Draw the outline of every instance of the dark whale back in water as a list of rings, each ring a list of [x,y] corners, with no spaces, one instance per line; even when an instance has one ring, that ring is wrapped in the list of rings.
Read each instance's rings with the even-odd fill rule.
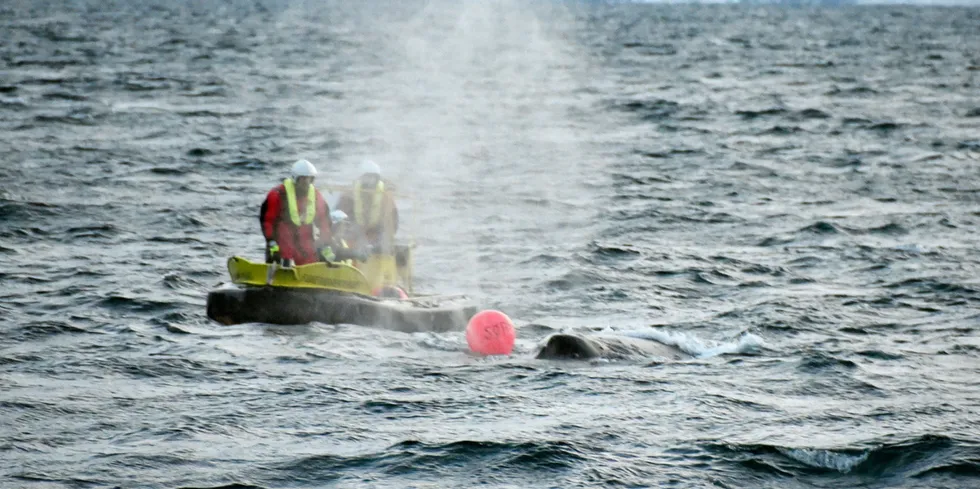
[[[654,340],[620,336],[586,336],[570,334],[556,334],[549,337],[537,355],[537,359],[568,360],[585,360],[597,358],[619,359],[624,358],[649,357],[660,357],[675,360],[691,359],[692,356],[675,347],[658,342]]]

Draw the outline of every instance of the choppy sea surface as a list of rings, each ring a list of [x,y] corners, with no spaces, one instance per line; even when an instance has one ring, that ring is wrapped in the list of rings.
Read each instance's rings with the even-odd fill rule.
[[[831,488],[849,487],[966,488],[980,486],[980,9],[897,6],[818,8],[522,2],[77,1],[0,3],[0,466],[0,488],[610,487]],[[403,195],[404,233],[416,237],[416,287],[425,293],[464,294],[512,316],[519,330],[511,357],[471,357],[462,332],[409,334],[352,325],[217,325],[204,315],[207,290],[226,280],[224,264],[229,255],[262,256],[257,206],[298,157],[317,164],[320,184],[349,182],[363,158],[375,159]],[[677,362],[642,357],[580,362],[534,360],[543,338],[558,330],[641,336],[677,345],[695,358]]]

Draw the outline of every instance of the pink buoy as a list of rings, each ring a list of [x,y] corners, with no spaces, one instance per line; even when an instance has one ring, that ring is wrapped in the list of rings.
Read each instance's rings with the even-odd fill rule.
[[[492,310],[484,310],[473,316],[468,323],[466,331],[466,337],[470,350],[483,355],[507,355],[511,353],[514,346],[516,335],[515,329],[509,317],[500,311]]]
[[[381,286],[376,288],[372,291],[372,295],[376,297],[383,298],[408,299],[408,297],[404,290],[399,287],[387,285],[388,286]]]

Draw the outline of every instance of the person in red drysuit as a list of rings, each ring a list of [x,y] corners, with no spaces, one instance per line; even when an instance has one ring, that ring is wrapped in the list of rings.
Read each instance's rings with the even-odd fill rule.
[[[322,194],[312,185],[318,171],[308,160],[299,160],[292,165],[291,178],[284,179],[283,183],[270,191],[262,205],[260,215],[262,230],[267,243],[266,248],[266,263],[277,261],[287,264],[303,265],[323,260],[333,260],[333,254],[328,246],[331,241],[330,210]]]

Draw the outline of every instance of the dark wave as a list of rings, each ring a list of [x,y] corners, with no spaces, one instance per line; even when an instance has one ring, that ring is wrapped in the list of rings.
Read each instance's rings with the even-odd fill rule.
[[[27,221],[35,221],[40,219],[54,217],[63,213],[65,209],[59,205],[40,201],[24,201],[4,199],[0,198],[0,215],[6,220],[10,220],[19,219]]]
[[[466,406],[451,402],[408,401],[400,400],[390,400],[377,399],[366,401],[360,405],[362,409],[373,414],[380,415],[390,413],[400,413],[403,415],[410,413],[416,413],[421,415],[434,411],[441,411],[449,409],[453,410],[458,409],[465,409]]]
[[[906,235],[910,232],[906,228],[899,224],[891,222],[880,226],[868,228],[842,227],[852,234],[865,234],[891,236],[897,236]]]
[[[202,98],[211,97],[221,98],[229,96],[229,92],[227,88],[223,86],[211,86],[205,87],[195,88],[184,94],[184,96],[191,97],[198,97]]]
[[[677,156],[691,156],[704,154],[704,150],[685,148],[671,148],[664,151],[639,151],[638,149],[636,153],[647,158],[662,159],[671,158]],[[652,176],[645,179],[648,183],[653,182],[657,182],[666,183],[671,181],[668,175],[660,175],[658,176]],[[634,178],[627,175],[621,175],[620,173],[619,178]]]
[[[65,232],[73,238],[77,239],[96,238],[110,238],[114,237],[120,233],[120,230],[114,225],[110,223],[102,223],[83,226],[78,226],[69,228]]]
[[[788,112],[787,109],[779,107],[775,107],[756,111],[746,110],[735,111],[736,115],[739,115],[742,119],[749,120],[774,116],[780,116],[784,115]]]
[[[757,134],[762,135],[791,135],[803,132],[807,132],[803,128],[796,126],[787,126],[777,125],[764,130],[758,132]]]
[[[795,120],[824,119],[828,119],[832,117],[831,114],[823,110],[818,109],[814,108],[809,108],[798,111],[791,115],[790,119]]]
[[[28,108],[29,106],[28,102],[25,99],[17,97],[4,97],[0,99],[0,106],[6,110],[16,110],[20,111]]]
[[[186,154],[187,156],[196,158],[201,157],[205,157],[212,156],[216,153],[212,150],[207,148],[193,148],[188,150]]]
[[[980,464],[980,452],[975,444],[940,435],[925,435],[905,440],[881,443],[866,447],[823,449],[800,447],[789,447],[761,444],[727,444],[709,445],[705,448],[720,455],[730,462],[736,463],[753,471],[781,476],[805,476],[843,474],[858,478],[872,478],[876,480],[887,477],[925,477],[930,475],[948,473],[959,474]]]
[[[256,159],[248,158],[238,159],[229,162],[229,165],[233,167],[242,169],[251,170],[263,169],[270,165],[268,162]]]
[[[980,353],[980,346],[971,345],[969,344],[957,344],[943,349],[937,352],[937,354],[944,355],[967,355],[971,356]]]
[[[849,88],[842,88],[834,86],[834,88],[824,94],[828,96],[843,97],[853,96],[856,97],[870,97],[880,95],[879,91],[871,87],[864,86],[860,86]]]
[[[617,105],[621,110],[635,115],[643,120],[652,121],[659,121],[671,118],[681,110],[680,104],[673,101],[661,99],[653,100],[634,100],[617,103]]]
[[[199,117],[204,118],[218,118],[223,119],[243,116],[245,114],[234,112],[223,112],[208,110],[194,110],[190,111],[179,111],[178,114],[187,118],[195,118]]]
[[[651,56],[671,56],[677,53],[676,47],[671,44],[652,45],[638,42],[628,42],[621,45],[625,48],[634,50],[639,54]]]
[[[60,477],[54,474],[27,470],[22,470],[11,473],[10,477],[17,480],[29,482],[33,484],[42,483],[52,483],[72,487],[89,487],[103,485],[100,481],[91,479],[68,477]]]
[[[877,122],[866,125],[864,128],[868,130],[881,132],[884,133],[889,133],[895,131],[904,127],[904,124],[888,121],[884,121],[880,122]]]
[[[65,334],[89,334],[93,332],[87,329],[70,324],[66,322],[53,320],[46,320],[42,321],[36,321],[28,323],[15,330],[18,337],[22,340],[29,340]]]
[[[976,151],[980,151],[980,140],[968,140],[957,143],[957,149],[966,150]]]
[[[202,244],[203,242],[197,238],[189,236],[152,236],[147,238],[147,241],[154,242],[174,244]]]
[[[880,360],[890,361],[901,360],[905,358],[905,356],[897,354],[887,352],[879,350],[862,350],[862,351],[855,352],[862,357]]]
[[[829,370],[843,369],[844,371],[857,369],[857,365],[855,362],[845,359],[835,357],[827,353],[818,352],[814,352],[802,359],[798,367],[801,371],[813,374],[817,374],[824,373]]]
[[[105,116],[105,114],[89,107],[76,107],[63,113],[53,114],[42,114],[34,116],[34,122],[39,125],[62,124],[84,126],[97,126]]]
[[[145,91],[166,90],[174,88],[179,85],[181,81],[166,77],[137,73],[130,73],[128,74],[120,74],[115,82],[116,85],[124,90],[141,92]]]
[[[0,366],[12,365],[17,364],[35,362],[43,360],[43,357],[30,354],[11,354],[9,355],[0,355]]]
[[[799,233],[822,234],[845,234],[843,227],[824,221],[819,221],[815,223],[798,230]]]
[[[610,282],[610,280],[597,271],[585,270],[574,270],[566,273],[560,278],[547,281],[544,285],[549,289],[566,290],[588,288],[598,284]]]
[[[52,91],[44,94],[43,97],[50,100],[63,100],[79,102],[90,100],[88,96],[81,94],[64,91]]]
[[[506,442],[472,441],[467,440],[448,443],[428,443],[410,440],[398,443],[381,452],[358,456],[318,455],[307,457],[278,466],[275,474],[268,475],[271,480],[290,480],[307,483],[332,480],[352,474],[375,471],[390,475],[419,475],[428,477],[453,474],[464,467],[469,467],[479,475],[490,475],[496,472],[511,474],[519,473],[542,474],[565,471],[589,459],[591,450],[576,443],[562,441]]]
[[[139,379],[174,378],[192,379],[200,381],[226,379],[232,377],[251,377],[254,373],[252,369],[228,362],[219,362],[199,361],[193,359],[159,355],[142,358],[108,357],[97,361],[95,366],[102,370],[122,374]]]
[[[265,486],[260,486],[248,483],[240,482],[233,482],[226,484],[222,484],[218,486],[206,485],[208,486],[180,486],[180,489],[269,489]]]
[[[161,281],[166,288],[177,290],[184,289],[196,289],[202,287],[204,284],[196,280],[190,278],[178,272],[171,272],[165,275],[164,275]]]
[[[564,258],[559,256],[548,254],[538,254],[529,257],[522,261],[522,264],[527,265],[558,265],[564,263]]]
[[[123,295],[111,294],[101,300],[100,305],[105,308],[116,311],[124,311],[146,313],[154,313],[167,311],[181,306],[179,303],[172,302],[147,298],[142,298],[130,297]]]
[[[980,299],[980,291],[976,288],[962,284],[950,283],[939,278],[925,277],[920,278],[910,278],[897,282],[885,284],[884,287],[890,289],[913,289],[920,292],[930,293],[939,292],[946,294],[952,294],[963,295],[974,298]]]
[[[26,85],[39,85],[44,86],[53,85],[72,88],[83,87],[88,87],[100,81],[100,79],[90,75],[78,74],[73,76],[72,75],[60,76],[51,75],[36,77],[25,77],[20,83]]]
[[[62,69],[68,67],[92,64],[81,58],[70,57],[72,58],[20,58],[9,61],[7,65],[14,67],[31,67],[35,66],[58,69]]]
[[[196,486],[180,486],[180,489],[267,489],[267,486],[256,485],[249,483],[239,483],[231,483],[219,485]]]
[[[633,247],[626,245],[627,246],[604,245],[594,242],[591,246],[593,254],[605,258],[627,258],[640,256],[642,253]]]
[[[738,282],[736,278],[718,269],[706,271],[700,270],[692,270],[693,274],[693,282],[698,283],[712,285],[734,285]]]

